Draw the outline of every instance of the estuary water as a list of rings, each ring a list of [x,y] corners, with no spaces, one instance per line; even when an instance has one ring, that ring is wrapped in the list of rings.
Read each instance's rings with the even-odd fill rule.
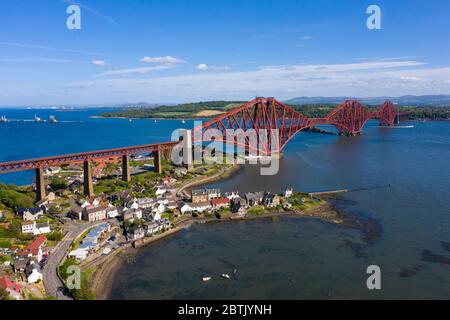
[[[308,218],[284,218],[194,226],[171,237],[136,251],[134,262],[123,265],[116,276],[110,295],[111,299],[380,299],[450,299],[450,209],[450,122],[411,123],[415,128],[379,128],[376,122],[369,122],[364,129],[364,135],[351,138],[300,132],[288,145],[277,176],[261,176],[258,166],[248,165],[229,179],[211,185],[226,191],[238,190],[242,192],[261,190],[280,192],[287,186],[304,191],[318,191],[334,189],[357,189],[343,195],[335,204],[346,213],[372,221],[382,231],[376,241],[367,241],[361,230],[347,228]],[[25,122],[0,123],[0,162],[48,155],[155,142],[168,140],[173,128],[193,126],[189,120],[185,125],[178,120],[167,121],[111,119],[88,119],[89,115],[98,114],[99,110],[57,112],[53,110],[42,110],[42,116],[52,114],[62,121],[56,124]],[[381,290],[368,290],[366,284],[368,265],[378,265],[381,269]],[[0,175],[0,181],[26,184],[32,182],[33,172]],[[8,118],[33,118],[35,110],[0,110]],[[223,273],[231,274],[231,279],[226,280],[219,277]],[[208,282],[200,281],[205,275],[213,278]]]

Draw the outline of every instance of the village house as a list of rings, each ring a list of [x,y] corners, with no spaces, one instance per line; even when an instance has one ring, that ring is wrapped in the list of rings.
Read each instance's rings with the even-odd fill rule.
[[[155,199],[151,198],[142,198],[138,199],[134,199],[134,203],[136,203],[138,207],[138,208],[145,209],[150,208],[154,205],[155,201]]]
[[[207,202],[213,199],[218,198],[221,196],[220,189],[195,189],[197,190],[192,190],[191,195],[191,199],[192,203],[200,203]]]
[[[29,221],[31,222],[26,222],[22,224],[22,233],[29,234],[27,233],[32,233],[35,235],[46,234],[51,232],[50,225],[48,221],[46,222],[36,223],[36,221]]]
[[[25,221],[34,221],[40,219],[44,216],[45,212],[44,212],[43,208],[39,207],[35,207],[33,208],[19,209],[18,212],[19,215],[23,217],[21,218]]]
[[[185,214],[190,213],[193,211],[192,204],[190,203],[180,203],[180,210],[181,214]]]
[[[167,191],[166,187],[163,185],[156,185],[154,188],[156,196],[160,196],[164,195]]]
[[[112,206],[108,206],[106,210],[107,214],[107,217],[110,219],[115,218],[119,216],[119,213],[116,207]]]
[[[145,235],[149,236],[153,235],[157,233],[161,230],[160,228],[160,224],[159,224],[155,221],[151,222],[149,222],[144,224]]]
[[[266,193],[264,196],[262,203],[265,207],[275,207],[280,205],[281,201],[280,197],[279,196],[274,194]]]
[[[169,201],[167,204],[167,208],[170,210],[174,210],[178,208],[178,205],[176,201]]]
[[[35,283],[43,280],[43,277],[41,269],[39,265],[32,260],[31,259],[28,265],[27,265],[25,269],[25,273],[27,277],[27,282],[30,283]]]
[[[43,256],[43,250],[44,248],[47,243],[47,238],[43,235],[39,235],[33,242],[28,245],[22,250],[21,250],[16,253],[16,257],[21,258],[34,258],[39,262],[42,260]]]
[[[127,221],[132,222],[134,221],[134,217],[133,213],[129,210],[124,210],[122,213],[122,221]]]
[[[128,211],[133,215],[133,219],[142,219],[143,215],[143,211],[140,209],[132,209]]]
[[[244,197],[246,201],[247,205],[247,206],[251,207],[259,205],[263,200],[264,196],[264,192],[249,192],[251,193],[246,193]]]
[[[240,197],[236,198],[233,198],[231,201],[230,205],[232,213],[244,213],[246,209],[246,204],[247,206],[245,199],[244,199]]]
[[[2,219],[6,216],[5,215],[3,211],[0,211],[0,219]]]
[[[283,194],[284,197],[287,198],[291,197],[293,194],[293,190],[292,188],[289,188],[285,189],[285,190]]]
[[[85,220],[89,222],[93,222],[105,220],[107,219],[107,207],[103,206],[95,205],[89,205],[85,207],[84,206],[82,213],[83,220]]]
[[[225,197],[231,200],[235,198],[240,198],[240,196],[238,192],[236,191],[232,191],[234,192],[227,192],[225,195]]]
[[[32,258],[26,257],[21,257],[23,258],[17,257],[16,256],[13,260],[13,268],[14,272],[18,273],[21,272],[25,272],[25,269],[28,264]]]
[[[8,276],[5,275],[0,277],[0,288],[5,290],[8,294],[8,295],[16,300],[22,300],[21,291],[22,293],[22,286],[19,284],[15,282],[10,280]]]
[[[37,202],[36,201],[36,206],[45,210],[47,210],[51,202],[55,200],[56,198],[56,196],[54,192],[49,192],[47,196],[41,200]]]
[[[144,228],[140,227],[133,227],[135,228],[130,228],[127,233],[127,236],[128,240],[133,241],[141,239],[145,237],[145,232]]]
[[[192,211],[200,213],[204,212],[212,208],[211,203],[208,201],[204,202],[192,203],[191,205]]]
[[[226,198],[219,198],[215,199],[212,199],[211,202],[212,208],[215,209],[226,207],[229,207],[230,205],[230,199]]]

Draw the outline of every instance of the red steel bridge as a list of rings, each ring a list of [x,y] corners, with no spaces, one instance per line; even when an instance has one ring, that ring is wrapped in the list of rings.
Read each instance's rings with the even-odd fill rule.
[[[299,132],[309,127],[326,124],[334,125],[340,134],[351,136],[361,134],[364,125],[370,119],[378,119],[381,126],[393,126],[400,115],[393,104],[387,100],[376,112],[371,112],[357,101],[346,101],[324,118],[310,118],[273,98],[255,98],[255,99],[214,118],[193,130],[193,141],[198,143],[198,133],[202,141],[212,141],[203,137],[203,133],[208,129],[216,129],[221,132],[220,137],[213,137],[215,141],[229,142],[227,135],[229,131],[241,129],[245,132],[249,129],[262,130],[274,130],[279,133],[275,140],[269,136],[262,147],[258,147],[247,142],[241,144],[235,139],[231,141],[236,145],[250,149],[258,148],[259,152],[268,155],[281,152],[289,141]],[[87,197],[93,195],[92,173],[90,163],[100,159],[122,158],[122,180],[130,181],[129,155],[147,152],[153,154],[156,171],[161,172],[161,158],[163,152],[173,150],[171,149],[180,142],[176,141],[104,150],[9,162],[0,163],[0,174],[17,171],[36,170],[36,188],[38,202],[46,197],[43,170],[47,167],[73,163],[84,163],[84,193]]]
[[[221,132],[221,136],[218,135],[209,140],[228,142],[232,140],[235,145],[267,155],[282,152],[289,141],[298,133],[307,128],[319,125],[330,124],[336,127],[340,135],[346,135],[351,136],[360,135],[364,126],[369,119],[378,119],[381,126],[393,126],[400,115],[393,103],[387,101],[375,112],[371,112],[357,101],[347,100],[324,118],[309,118],[298,111],[272,98],[255,98],[255,99],[214,118],[194,129],[194,142],[198,136],[205,142],[205,138],[201,133],[208,129],[216,129]],[[267,130],[267,135],[264,143],[251,144],[247,139],[244,143],[229,134],[240,129],[245,132],[249,129],[262,130]],[[279,133],[275,140],[268,131],[272,129]]]

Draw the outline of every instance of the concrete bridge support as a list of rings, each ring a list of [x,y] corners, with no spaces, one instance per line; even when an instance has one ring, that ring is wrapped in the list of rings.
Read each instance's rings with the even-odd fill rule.
[[[84,161],[84,195],[87,197],[91,197],[94,195],[94,191],[92,177],[92,172],[91,168],[90,163],[89,161]]]
[[[122,180],[127,182],[131,181],[131,175],[129,161],[129,156],[127,155],[123,155],[122,158]]]
[[[36,201],[38,202],[42,200],[46,197],[45,184],[44,179],[44,175],[43,168],[37,168],[35,169],[36,177]]]
[[[158,148],[157,150],[153,152],[154,162],[154,168],[156,173],[162,174],[162,151],[158,146]]]

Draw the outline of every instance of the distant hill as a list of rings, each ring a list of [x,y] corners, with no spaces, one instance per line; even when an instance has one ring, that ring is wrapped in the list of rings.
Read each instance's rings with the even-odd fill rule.
[[[144,103],[132,104],[128,104],[120,108],[121,110],[105,112],[99,116],[106,117],[140,118],[165,118],[169,119],[186,118],[202,118],[215,116],[225,112],[234,107],[239,106],[243,102],[235,101],[209,101],[207,102],[188,103],[175,105],[170,105],[150,106]]]
[[[387,100],[402,106],[450,106],[450,95],[425,95],[421,96],[409,95],[404,96],[396,97],[372,97],[368,98],[348,97],[324,97],[320,96],[316,97],[298,97],[285,101],[285,103],[290,104],[298,105],[323,104],[339,104],[348,99],[353,100],[357,100],[363,104],[370,105],[379,105],[383,103]]]

